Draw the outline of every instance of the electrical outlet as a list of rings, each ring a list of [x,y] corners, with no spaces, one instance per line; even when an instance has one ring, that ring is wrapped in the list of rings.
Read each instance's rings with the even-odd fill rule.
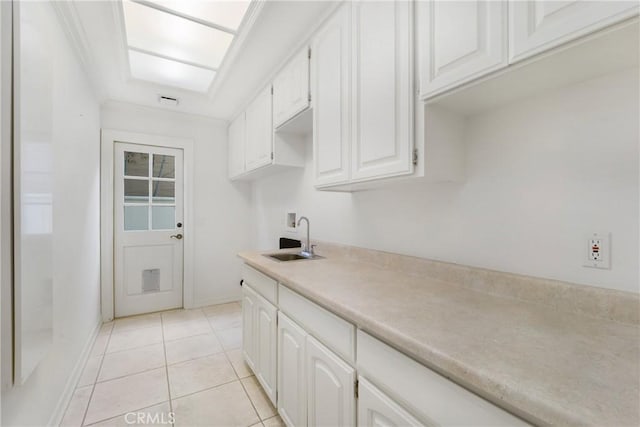
[[[593,233],[588,235],[586,242],[586,258],[584,266],[587,267],[606,269],[610,269],[610,258],[611,244],[610,233]]]

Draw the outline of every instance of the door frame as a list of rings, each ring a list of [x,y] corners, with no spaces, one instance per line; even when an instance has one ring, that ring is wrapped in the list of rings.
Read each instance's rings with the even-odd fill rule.
[[[193,141],[189,139],[131,132],[111,129],[101,129],[100,211],[101,307],[103,321],[109,321],[114,319],[115,306],[114,289],[114,187],[114,151],[116,142],[181,149],[183,150],[184,190],[184,208],[183,216],[184,220],[183,259],[183,305],[185,309],[192,308],[194,304],[194,247],[193,182],[193,168],[194,164],[193,147]]]

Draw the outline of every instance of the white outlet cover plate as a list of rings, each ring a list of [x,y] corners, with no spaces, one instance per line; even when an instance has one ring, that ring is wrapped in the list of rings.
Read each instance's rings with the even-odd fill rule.
[[[606,232],[604,233],[592,233],[588,234],[585,240],[585,261],[584,266],[586,267],[604,269],[610,269],[611,259],[611,234]],[[598,243],[599,249],[597,255],[594,256],[592,249],[594,243]]]

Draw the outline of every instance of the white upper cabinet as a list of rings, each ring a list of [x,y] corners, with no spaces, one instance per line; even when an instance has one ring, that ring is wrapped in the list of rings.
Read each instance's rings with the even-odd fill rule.
[[[344,427],[355,426],[355,397],[354,393],[355,375],[355,370],[332,352],[310,336],[307,336],[306,348],[307,358],[307,377],[308,425],[313,427],[318,426],[325,426]]]
[[[538,0],[518,1],[510,0],[509,5],[509,23],[510,41],[509,54],[510,62],[515,62],[529,57],[628,18],[638,13],[638,1],[588,1],[584,0],[562,1]]]
[[[344,4],[315,35],[312,42],[311,74],[313,103],[313,156],[316,187],[347,182],[349,178],[350,120],[350,40],[350,4]]]
[[[420,62],[420,90],[421,98],[426,98],[485,75],[500,68],[506,67],[508,63],[507,0],[487,0],[449,1],[437,0],[433,1],[418,2],[419,12]]]
[[[229,149],[228,162],[228,175],[231,179],[245,172],[245,113],[243,112],[231,123],[228,129],[228,145]]]
[[[272,106],[271,86],[268,86],[258,95],[248,107],[246,111],[246,140],[245,159],[246,171],[250,171],[272,163],[273,143]]]
[[[310,52],[308,48],[305,48],[295,56],[273,81],[273,125],[275,129],[308,108],[310,100],[309,67],[309,60]]]
[[[396,1],[371,1],[353,2],[352,19],[352,44],[353,48],[352,79],[353,96],[352,107],[352,162],[351,181],[408,174],[413,171],[412,155],[413,143],[413,12],[414,2],[401,0]]]

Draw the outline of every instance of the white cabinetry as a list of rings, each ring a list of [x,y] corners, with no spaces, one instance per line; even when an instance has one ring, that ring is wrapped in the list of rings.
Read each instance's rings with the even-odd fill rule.
[[[313,426],[325,426],[346,427],[355,425],[355,397],[354,393],[355,377],[355,370],[312,337],[307,336],[306,348],[308,395],[308,425]]]
[[[278,395],[277,410],[288,427],[303,427],[307,425],[307,395],[305,346],[307,333],[280,311],[278,317]]]
[[[439,95],[491,74],[495,77],[507,74],[496,71],[507,67],[509,73],[520,72],[521,68],[508,66],[524,59],[527,59],[637,15],[639,9],[638,2],[631,1],[543,0],[474,0],[458,1],[430,0],[417,3],[418,11],[418,29],[420,60],[420,99],[437,98],[437,102],[448,101]],[[510,79],[506,77],[500,82],[489,86],[489,92],[498,93],[498,97],[504,97],[501,92],[523,93],[522,87],[531,86],[535,92],[561,82],[565,84],[572,83],[563,76],[569,70],[576,70],[575,82],[584,79],[581,68],[593,68],[592,59],[602,57],[605,62],[607,48],[595,43],[595,49],[586,49],[566,54],[567,60],[550,61],[547,68],[538,69],[528,75],[523,72]],[[539,55],[528,66],[537,61],[544,60],[546,55]],[[468,99],[474,103],[474,97],[493,97],[484,93]],[[620,67],[615,64],[611,64],[612,70]],[[563,52],[554,52],[562,57]],[[612,49],[619,48],[613,43]]]
[[[313,158],[316,187],[347,182],[349,178],[350,124],[350,47],[351,10],[349,5],[345,4],[336,12],[316,34],[312,42],[311,75],[313,99]]]
[[[357,337],[357,373],[383,388],[396,402],[400,402],[424,423],[441,426],[484,426],[503,427],[529,426],[525,422],[467,390],[371,336],[359,330]]]
[[[254,269],[245,265],[243,269],[242,305],[243,331],[243,354],[245,359],[268,396],[274,405],[276,404],[277,334],[277,309],[275,305],[277,289],[277,282]]]
[[[304,167],[304,143],[298,138],[274,133],[272,113],[272,100],[271,85],[260,92],[247,108],[245,112],[241,113],[231,124],[228,129],[229,178],[233,180],[249,180],[282,170],[287,170],[293,167]]]
[[[434,1],[418,2],[420,23],[418,31],[420,39],[420,91],[421,97],[428,97],[482,76],[507,65],[508,38],[507,33],[507,0],[471,0],[469,1]]]
[[[258,296],[255,314],[255,371],[256,377],[262,386],[265,392],[273,404],[276,405],[276,397],[277,343],[277,308],[260,296]]]
[[[306,48],[296,55],[277,76],[273,82],[273,126],[275,129],[308,108],[310,99],[309,76],[309,50]]]
[[[358,425],[362,427],[402,427],[406,426],[415,427],[420,427],[424,425],[420,422],[385,394],[368,381],[362,377],[359,377],[358,408]]]
[[[251,369],[255,371],[255,327],[254,316],[256,309],[257,294],[248,286],[243,286],[242,291],[242,315],[243,355],[245,360]]]
[[[352,181],[409,174],[413,171],[412,155],[413,143],[413,11],[414,3],[409,1],[367,1],[363,2],[353,2],[352,19],[353,26],[352,33],[353,58],[352,69],[353,98],[352,105]]]
[[[413,11],[414,3],[406,1],[346,2],[317,33],[312,44],[312,69],[315,185],[319,188],[334,188],[338,185],[374,180],[413,173],[412,155],[414,144]]]
[[[246,110],[246,139],[245,162],[247,172],[271,163],[273,150],[272,106],[271,87],[269,86],[262,91],[253,101]]]
[[[228,164],[228,176],[231,178],[235,178],[245,172],[245,113],[243,112],[231,123],[228,129],[228,145],[229,149]]]
[[[518,1],[510,0],[509,5],[509,54],[510,62],[515,62],[529,57],[628,18],[638,13],[638,1],[587,1],[583,0],[563,1],[538,0]]]

